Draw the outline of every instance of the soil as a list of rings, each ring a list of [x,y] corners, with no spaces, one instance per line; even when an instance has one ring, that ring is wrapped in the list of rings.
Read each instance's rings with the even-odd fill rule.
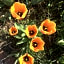
[[[11,42],[12,44],[13,38],[11,40],[8,36],[10,35],[7,34],[8,30],[10,27],[10,26],[14,25],[13,24],[11,20],[9,24],[9,22],[4,23],[6,24],[0,23],[0,64],[13,64],[15,60],[15,58],[11,56],[12,57],[8,57],[8,56],[11,52],[12,50],[10,46]]]
[[[0,64],[13,64],[15,60],[13,57],[8,57],[8,58],[6,58],[7,57],[7,53],[5,53],[3,50],[0,50]],[[5,58],[6,58],[6,59]]]

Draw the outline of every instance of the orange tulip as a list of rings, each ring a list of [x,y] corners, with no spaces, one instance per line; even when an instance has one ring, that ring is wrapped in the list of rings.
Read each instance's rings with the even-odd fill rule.
[[[34,52],[38,52],[39,51],[44,50],[44,46],[45,42],[39,37],[37,37],[33,39],[32,40],[30,44],[30,49],[34,51]]]
[[[30,38],[35,37],[37,35],[38,31],[36,25],[28,25],[25,31],[26,35]]]
[[[18,35],[18,29],[16,27],[12,26],[9,30],[9,34],[12,36],[16,35],[17,33]]]
[[[16,2],[11,6],[10,11],[13,17],[20,20],[24,19],[28,11],[25,4],[24,3]]]
[[[19,63],[22,64],[33,64],[34,63],[34,59],[30,54],[26,53],[25,55],[19,57]]]
[[[44,20],[41,24],[40,29],[40,31],[44,34],[50,35],[56,32],[56,23],[55,22],[51,21],[48,19]]]

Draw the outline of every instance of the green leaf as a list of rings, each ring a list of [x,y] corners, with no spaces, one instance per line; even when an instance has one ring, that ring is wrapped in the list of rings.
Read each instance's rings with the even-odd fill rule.
[[[41,37],[43,34],[39,31],[37,35],[37,36]]]
[[[34,6],[34,4],[39,4],[37,3],[41,2],[45,0],[31,0],[31,2]]]
[[[25,37],[23,38],[22,39],[23,42],[27,42],[28,40],[29,39]]]
[[[26,4],[28,5],[29,0],[26,0]]]
[[[21,40],[22,41],[17,42],[16,46],[17,45],[25,43]]]
[[[59,45],[64,46],[64,40],[62,39],[63,40],[59,40],[58,43]]]
[[[23,33],[22,32],[21,37],[24,37],[25,35],[25,33]]]
[[[16,37],[14,38],[21,39],[21,36],[15,35],[17,36],[13,36]]]
[[[11,15],[7,9],[7,12],[2,12],[4,11],[0,12],[4,14],[2,16],[1,14],[0,20],[1,22],[5,22]]]
[[[18,42],[17,43],[16,45],[22,44],[26,42],[28,42],[28,38],[24,38],[26,37],[22,38],[23,39]]]
[[[2,1],[5,5],[10,6],[13,4],[14,0],[2,0]]]
[[[17,53],[16,52],[15,57],[19,57],[19,53]]]
[[[1,1],[0,3],[0,7],[1,9],[4,5]]]
[[[22,39],[21,34],[22,34],[21,30],[18,30],[18,34],[14,36],[14,37],[18,39]]]
[[[64,56],[61,56],[59,59],[59,64],[64,64]]]
[[[0,18],[1,23],[2,22],[5,22],[6,21],[6,17],[4,17]]]
[[[23,32],[24,32],[24,28],[23,30],[24,26],[23,25],[16,23],[14,23],[14,24],[17,29],[22,31]]]
[[[40,31],[40,27],[38,28],[38,32],[37,36],[41,37],[43,35]]]
[[[18,59],[15,59],[17,60],[13,63],[16,64],[18,63]]]

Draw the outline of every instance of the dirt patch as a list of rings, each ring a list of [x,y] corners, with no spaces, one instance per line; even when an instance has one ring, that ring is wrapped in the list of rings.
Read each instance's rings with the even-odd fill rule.
[[[8,57],[7,53],[4,52],[3,50],[0,50],[0,64],[13,64],[15,60],[15,58],[12,57]],[[7,57],[8,57],[8,58]]]

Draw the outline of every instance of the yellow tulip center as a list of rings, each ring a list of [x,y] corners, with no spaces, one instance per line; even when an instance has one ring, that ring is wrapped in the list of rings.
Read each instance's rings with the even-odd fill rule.
[[[35,42],[33,42],[33,47],[37,47],[39,45]]]
[[[16,13],[21,17],[23,13],[21,12]]]
[[[15,31],[14,29],[12,32],[13,34],[17,32]]]
[[[25,62],[29,61],[29,57],[27,56],[25,56],[24,59]]]
[[[30,33],[28,34],[33,35],[34,33],[34,31],[32,30],[28,32]]]
[[[46,31],[47,31],[47,27],[43,26],[43,30]]]

